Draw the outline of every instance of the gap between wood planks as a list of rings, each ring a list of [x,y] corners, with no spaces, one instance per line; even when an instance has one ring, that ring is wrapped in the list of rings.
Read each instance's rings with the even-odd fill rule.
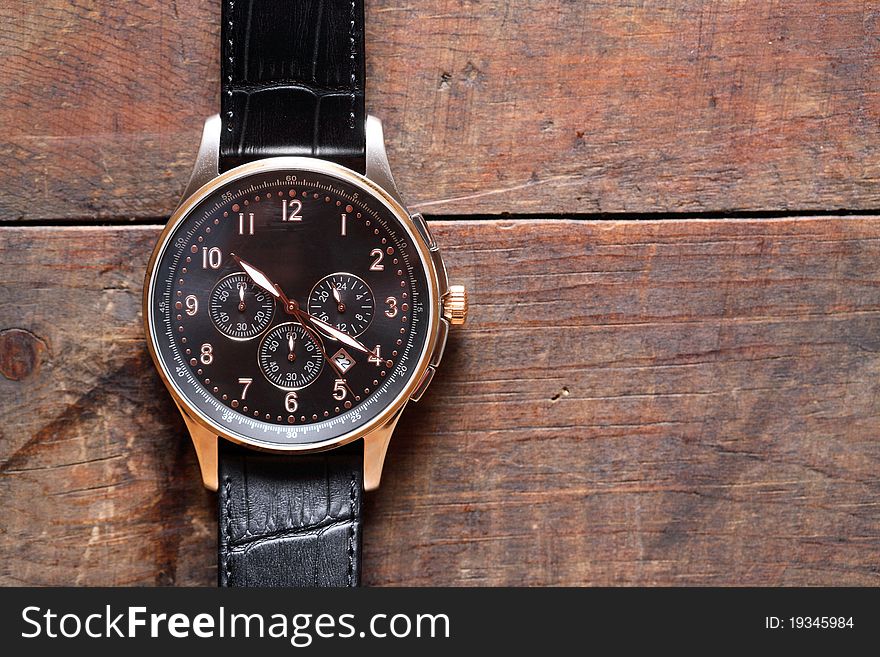
[[[501,221],[556,220],[579,221],[633,221],[724,220],[798,219],[829,217],[839,218],[873,216],[880,215],[880,208],[851,210],[847,209],[811,210],[727,211],[721,210],[653,213],[623,212],[591,213],[510,213],[488,214],[437,214],[425,213],[425,217],[432,221]],[[160,217],[132,218],[122,217],[96,220],[91,218],[69,219],[42,219],[36,220],[24,219],[6,222],[0,221],[0,228],[33,227],[62,227],[143,226],[160,227],[165,225],[168,219]]]

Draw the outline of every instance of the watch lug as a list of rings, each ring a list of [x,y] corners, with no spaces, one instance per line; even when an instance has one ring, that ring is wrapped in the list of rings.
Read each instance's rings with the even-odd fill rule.
[[[364,437],[364,490],[369,491],[377,489],[380,483],[385,457],[389,443],[403,410],[402,406],[387,422]]]
[[[366,126],[366,177],[381,187],[398,202],[401,206],[406,207],[393,179],[387,155],[383,129],[381,120],[374,116],[368,114]]]
[[[204,486],[211,491],[218,491],[218,436],[202,426],[189,417],[187,413],[178,405],[179,410],[183,418],[193,443],[199,463]]]
[[[181,198],[181,204],[199,189],[219,175],[219,148],[221,125],[221,120],[219,114],[215,114],[207,119],[204,124],[202,137],[194,166],[189,180]]]

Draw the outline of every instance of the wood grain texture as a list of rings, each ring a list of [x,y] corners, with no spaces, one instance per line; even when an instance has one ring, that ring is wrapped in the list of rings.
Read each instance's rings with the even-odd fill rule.
[[[880,511],[878,385],[880,370],[880,217],[810,219],[628,222],[522,221],[453,221],[433,225],[455,278],[471,287],[473,305],[468,327],[454,335],[426,402],[410,407],[392,443],[382,487],[366,502],[365,584],[571,584],[880,584]],[[148,363],[139,316],[142,275],[157,228],[0,228],[0,396],[0,496],[5,501],[0,536],[0,584],[213,584],[215,576],[215,500],[200,484],[194,457],[169,397]]]
[[[880,95],[880,15],[876,4],[843,0],[785,0],[769,3],[688,0],[580,2],[432,0],[406,5],[387,0],[367,1],[368,108],[385,120],[392,162],[406,199],[433,214],[652,212],[806,209],[868,209],[880,207]],[[217,107],[219,0],[145,0],[135,3],[46,1],[4,3],[0,10],[0,153],[0,219],[90,220],[168,216],[189,173],[203,119]]]

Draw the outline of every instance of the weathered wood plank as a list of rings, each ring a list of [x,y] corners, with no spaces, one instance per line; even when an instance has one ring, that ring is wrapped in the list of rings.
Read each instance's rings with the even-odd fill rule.
[[[523,0],[482,2],[433,0],[402,6],[389,0],[368,1],[368,107],[385,120],[393,162],[404,195],[424,211],[437,214],[642,212],[880,208],[880,100],[875,83],[880,76],[880,14],[874,4],[843,0],[708,3],[701,0],[536,3]],[[0,154],[0,220],[168,216],[188,175],[204,116],[215,111],[218,85],[219,0],[145,0],[135,3],[43,1],[5,3],[0,9]]]
[[[367,584],[879,584],[876,556],[880,548],[878,375],[880,371],[880,217],[750,221],[576,222],[455,221],[433,226],[455,278],[469,284],[474,302],[469,327],[455,335],[427,401],[410,408],[392,445],[382,489],[368,497],[364,579]],[[212,584],[215,546],[214,496],[201,489],[191,447],[145,352],[139,314],[143,267],[158,231],[152,228],[0,228],[0,489],[5,511],[0,530],[0,584]]]

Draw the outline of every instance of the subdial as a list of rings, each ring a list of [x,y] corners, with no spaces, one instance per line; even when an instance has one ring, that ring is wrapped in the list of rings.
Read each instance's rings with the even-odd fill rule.
[[[249,340],[261,334],[271,323],[275,310],[275,302],[273,297],[258,287],[243,273],[235,273],[221,279],[215,286],[211,293],[209,310],[211,318],[218,331],[233,340]]]
[[[309,296],[308,312],[319,319],[352,336],[360,335],[367,329],[373,318],[375,305],[371,289],[361,278],[353,274],[341,272],[329,275],[320,280],[313,288]]]
[[[297,390],[308,387],[320,374],[325,363],[323,353],[310,334],[299,324],[291,322],[278,325],[268,332],[260,344],[258,354],[260,369],[269,382],[283,390]]]

